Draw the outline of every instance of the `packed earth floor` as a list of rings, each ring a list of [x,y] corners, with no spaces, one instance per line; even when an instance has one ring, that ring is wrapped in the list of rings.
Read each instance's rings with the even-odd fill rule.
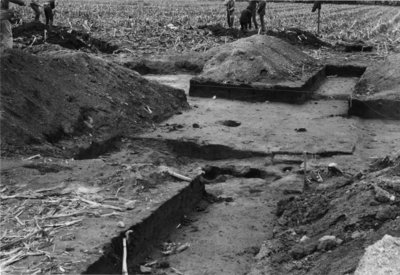
[[[129,274],[363,274],[363,268],[373,269],[386,264],[388,272],[400,271],[399,259],[379,255],[374,259],[364,258],[366,248],[382,239],[382,249],[396,255],[400,251],[400,125],[398,115],[400,85],[376,99],[373,91],[360,95],[355,92],[373,74],[367,69],[382,61],[392,74],[384,80],[398,84],[394,77],[400,72],[383,53],[374,48],[364,52],[364,43],[349,43],[330,46],[311,33],[296,29],[281,32],[271,29],[270,40],[301,50],[303,59],[314,58],[318,63],[308,71],[302,67],[291,76],[296,83],[303,81],[303,76],[331,66],[310,93],[302,89],[307,97],[301,102],[281,102],[275,99],[231,98],[224,93],[207,96],[191,96],[191,85],[206,75],[208,67],[217,51],[142,56],[125,50],[118,53],[119,46],[64,27],[57,27],[46,42],[40,35],[45,28],[40,23],[18,26],[14,34],[19,47],[2,55],[1,118],[2,127],[0,248],[1,272],[8,274],[122,274],[125,263]],[[365,103],[366,97],[373,111],[365,116],[352,114],[349,99],[355,97]],[[230,36],[231,40],[244,39],[255,43],[250,33],[240,37]],[[210,36],[219,34],[209,26]],[[303,43],[296,40],[298,35],[306,38]],[[391,54],[396,54],[397,48],[390,48]],[[296,58],[284,56],[292,62]]]

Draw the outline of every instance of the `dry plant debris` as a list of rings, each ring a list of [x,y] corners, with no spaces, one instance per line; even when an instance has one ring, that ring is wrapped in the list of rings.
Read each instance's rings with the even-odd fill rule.
[[[84,198],[73,193],[58,192],[50,189],[7,195],[7,188],[5,187],[0,189],[0,209],[1,213],[0,224],[2,231],[0,238],[0,269],[4,272],[22,272],[28,274],[43,273],[49,271],[54,271],[54,268],[58,269],[57,272],[65,272],[65,268],[60,265],[54,266],[53,258],[51,254],[54,238],[59,237],[58,233],[64,228],[67,227],[71,228],[82,223],[84,217],[102,217],[114,215],[118,215],[122,211],[126,211],[123,205],[125,201],[121,201],[122,207],[117,206],[94,201],[90,198]],[[29,256],[42,256],[46,256],[42,262],[34,268],[29,270],[19,270],[11,265]]]
[[[228,30],[225,25],[225,8],[222,1],[205,1],[183,0],[172,1],[164,0],[157,0],[153,1],[143,0],[132,1],[128,0],[113,1],[109,0],[92,0],[83,2],[78,0],[67,0],[58,2],[55,24],[75,30],[83,31],[108,42],[118,44],[120,51],[140,55],[160,54],[172,51],[182,52],[190,50],[200,52],[205,51],[217,45],[231,42],[237,39],[237,32]],[[376,47],[378,51],[385,52],[400,45],[400,11],[390,6],[356,5],[336,5],[324,4],[321,11],[321,38],[333,42],[339,41],[350,42],[357,42],[361,40]],[[316,31],[317,26],[315,13],[311,13],[311,6],[303,3],[272,3],[268,2],[266,10],[266,26],[268,30],[280,31],[293,27],[311,31]],[[239,12],[246,7],[247,2],[236,2],[236,17],[234,28],[239,29]],[[213,35],[212,31],[207,28],[198,28],[205,25],[212,26],[219,25],[227,30],[219,35]],[[21,9],[20,15],[23,20],[27,21],[31,20],[32,12],[29,6]]]

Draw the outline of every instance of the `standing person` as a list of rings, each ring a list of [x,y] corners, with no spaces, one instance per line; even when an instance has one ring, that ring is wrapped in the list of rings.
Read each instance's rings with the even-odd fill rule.
[[[48,0],[50,1],[45,1],[47,2],[43,5],[44,9],[45,16],[46,20],[46,26],[48,26],[49,31],[51,31],[53,24],[53,19],[54,17],[53,10],[55,7],[55,0]]]
[[[30,6],[34,12],[35,16],[34,18],[34,22],[40,22],[40,12],[39,7],[41,6],[38,0],[31,0]]]
[[[322,1],[314,1],[313,7],[312,8],[312,12],[315,12],[317,10],[321,10],[321,6],[322,2],[321,4]]]
[[[12,48],[13,44],[13,40],[11,24],[9,20],[13,17],[13,13],[9,10],[9,2],[23,6],[25,5],[25,2],[21,0],[1,0],[0,9],[0,42],[0,52],[2,52],[6,49],[8,48]]]
[[[261,30],[263,32],[265,32],[265,25],[264,18],[266,10],[266,0],[261,0],[261,2],[259,4],[257,12],[258,12],[260,18]]]
[[[257,31],[258,27],[258,26],[256,18],[257,8],[258,0],[250,0],[250,2],[248,8],[251,11],[252,15],[252,19],[254,26]]]
[[[236,0],[226,0],[225,3],[227,14],[227,20],[229,28],[233,28],[234,19],[235,1]]]
[[[317,32],[319,35],[320,31],[320,15],[322,3],[322,1],[314,1],[313,7],[312,8],[312,12],[314,12],[318,10],[317,29]]]
[[[252,14],[248,7],[246,9],[241,12],[240,21],[241,29],[244,33],[245,32],[249,29],[251,29],[251,24]]]

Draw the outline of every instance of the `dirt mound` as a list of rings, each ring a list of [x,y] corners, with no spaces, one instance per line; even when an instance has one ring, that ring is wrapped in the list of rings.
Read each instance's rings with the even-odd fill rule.
[[[11,50],[1,56],[1,147],[2,153],[23,153],[27,150],[35,150],[35,145],[52,145],[64,140],[74,138],[71,146],[75,146],[81,142],[87,144],[93,141],[103,140],[113,136],[134,133],[155,122],[166,118],[176,113],[180,109],[188,107],[184,91],[148,81],[132,71],[119,65],[89,55],[85,53],[55,52],[47,55],[37,56],[22,52],[18,50]]]
[[[331,44],[323,41],[311,32],[303,30],[296,28],[289,28],[287,29],[278,30],[278,29],[269,30],[265,33],[270,36],[274,36],[284,40],[292,44],[299,45],[305,45],[319,48],[322,46],[331,47]],[[257,34],[257,30],[252,30],[245,32],[239,29],[230,28],[226,28],[219,24],[211,24],[209,25],[204,25],[198,26],[198,29],[209,30],[211,34],[218,37],[223,36],[228,36],[237,39],[251,36]]]
[[[353,96],[352,105],[349,114],[356,115],[363,117],[374,118],[379,118],[400,119],[400,54],[394,54],[387,57],[385,60],[367,68],[367,69],[356,86]]]
[[[396,155],[377,160],[371,167],[369,172],[352,177],[338,170],[330,172],[330,177],[321,170],[314,170],[310,173],[321,175],[325,182],[321,183],[312,180],[311,188],[301,195],[288,197],[278,203],[277,213],[279,226],[274,229],[277,233],[271,241],[267,242],[266,247],[270,254],[268,260],[275,270],[274,274],[346,274],[354,272],[363,253],[365,247],[382,238],[386,233],[396,237],[400,236],[400,157],[399,153]]]
[[[142,74],[160,74],[183,73],[200,73],[203,69],[204,65],[219,51],[228,48],[231,50],[237,46],[245,50],[249,50],[252,46],[247,47],[240,44],[244,42],[234,42],[233,46],[227,46],[228,44],[221,46],[212,48],[204,52],[187,52],[176,55],[172,55],[158,56],[150,58],[132,58],[127,55],[126,56],[122,55],[116,57],[116,62],[137,71]],[[265,36],[264,40],[278,41],[276,38],[270,38],[273,36],[283,39],[292,44],[301,44],[315,46],[329,46],[324,42],[319,40],[316,36],[309,32],[296,29],[289,29],[284,31],[268,31],[269,36]],[[200,29],[209,31],[212,35],[219,36],[229,36],[238,39],[242,38],[253,39],[255,38],[248,38],[258,33],[255,31],[251,31],[244,33],[237,29],[224,28],[221,24],[217,24],[213,25],[204,25],[197,27]],[[290,45],[285,44],[279,52],[284,53]],[[290,48],[289,55],[293,53],[293,48]],[[304,55],[297,49],[295,53]],[[279,45],[276,49],[280,49]]]
[[[208,53],[212,58],[207,61],[203,69],[203,73],[199,77],[202,79],[208,79],[216,82],[229,83],[250,83],[254,82],[271,83],[275,83],[283,81],[292,81],[308,79],[311,73],[315,73],[315,71],[319,66],[316,60],[280,39],[274,37],[262,35],[256,35],[211,49]]]
[[[274,36],[284,40],[292,44],[297,45],[304,45],[316,47],[318,48],[322,46],[328,47],[332,47],[329,43],[325,42],[320,39],[315,35],[313,33],[296,28],[287,28],[289,29],[279,30],[275,30],[277,29],[267,31],[267,35]]]
[[[356,86],[354,95],[359,98],[364,97],[375,98],[379,97],[384,96],[388,98],[400,99],[400,54],[394,54],[387,57],[383,62],[379,62],[372,66],[368,67],[360,80]]]
[[[76,50],[80,49],[89,52],[95,52],[112,53],[118,49],[118,46],[109,43],[96,38],[91,37],[88,33],[85,33],[58,26],[53,27],[52,31],[47,31],[45,25],[41,23],[32,22],[30,23],[25,23],[13,29],[13,33],[15,41],[20,44],[22,48],[30,47],[47,43],[60,45],[65,48]],[[45,29],[46,31],[46,38],[45,35]]]
[[[195,74],[201,72],[205,63],[210,57],[206,56],[203,53],[192,52],[188,53],[184,53],[177,55],[164,56],[160,56],[149,58],[136,58],[124,55],[119,55],[113,58],[116,62],[126,67],[136,71],[143,75],[148,74],[167,74],[190,73]]]
[[[250,31],[246,32],[246,33],[238,29],[232,28],[226,28],[224,27],[220,24],[210,24],[208,25],[204,25],[198,26],[198,29],[204,29],[208,30],[215,36],[229,36],[235,38],[241,38],[256,34],[258,32],[256,31]]]

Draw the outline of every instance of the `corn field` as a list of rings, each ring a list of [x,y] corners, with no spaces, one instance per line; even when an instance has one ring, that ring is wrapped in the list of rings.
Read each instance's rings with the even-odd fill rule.
[[[216,45],[232,41],[233,37],[225,36],[215,37],[206,29],[197,29],[198,26],[208,24],[220,24],[226,27],[225,8],[222,1],[168,0],[63,0],[57,2],[55,24],[88,32],[93,36],[116,44],[123,50],[143,54],[151,54],[164,53],[170,51],[180,52],[189,50],[204,51]],[[321,37],[332,43],[339,40],[350,41],[356,41],[360,40],[374,45],[379,49],[390,50],[400,45],[400,7],[381,6],[343,5],[323,4],[321,12]],[[294,27],[316,32],[317,24],[317,13],[311,13],[311,4],[293,3],[267,3],[266,25],[267,29],[276,29],[281,30],[285,28]],[[239,13],[247,6],[247,2],[237,2],[235,14],[235,28],[239,28]],[[32,19],[33,13],[28,6],[21,9],[22,19],[28,21]]]

